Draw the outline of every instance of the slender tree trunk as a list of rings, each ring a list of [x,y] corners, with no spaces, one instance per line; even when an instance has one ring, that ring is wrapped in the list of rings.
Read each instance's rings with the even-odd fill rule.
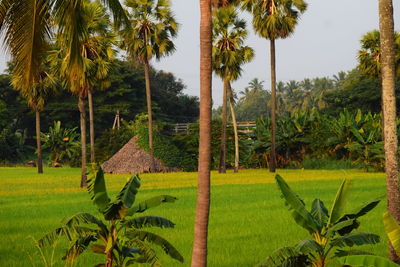
[[[91,163],[94,163],[95,161],[95,144],[94,139],[95,135],[94,128],[94,122],[93,107],[92,90],[89,90],[88,93],[89,112],[90,133],[90,149]]]
[[[150,74],[149,65],[148,61],[145,61],[144,64],[145,77],[146,91],[147,108],[148,114],[148,127],[149,147],[149,153],[153,156],[153,133],[152,110],[151,94],[150,79]],[[152,156],[152,164],[151,168],[152,168],[151,172],[155,171],[155,163],[153,158]]]
[[[84,96],[79,96],[78,106],[80,113],[80,118],[81,138],[81,152],[82,156],[81,161],[81,182],[80,186],[85,188],[86,184],[86,153],[87,155],[86,146],[86,116],[85,105],[84,100],[85,102]]]
[[[211,0],[200,0],[200,89],[200,126],[199,149],[198,182],[197,200],[196,209],[194,235],[194,240],[191,267],[203,267],[207,266],[207,248],[208,226],[210,206],[210,174],[211,152],[211,116],[212,96],[211,92],[212,74],[212,58],[211,54],[212,44],[211,2]]]
[[[40,135],[41,131],[40,120],[40,113],[37,109],[35,112],[36,116],[36,134],[37,152],[37,163],[38,173],[43,173],[43,167],[42,152]]]
[[[237,173],[239,168],[239,141],[238,134],[237,123],[234,108],[234,102],[232,89],[230,83],[229,84],[228,89],[229,97],[229,101],[231,113],[232,120],[234,132],[235,152],[235,157],[234,172]]]
[[[227,95],[228,85],[229,81],[225,80],[224,79],[223,86],[223,98],[222,109],[222,113],[221,120],[222,118],[221,138],[220,154],[219,165],[219,173],[226,173],[226,148],[227,118]]]
[[[382,92],[384,127],[385,166],[387,183],[387,198],[388,210],[399,223],[400,221],[400,200],[399,193],[398,160],[397,152],[398,146],[396,127],[396,109],[395,86],[395,64],[394,41],[394,32],[393,9],[392,0],[379,0],[379,15],[381,58]],[[400,262],[398,257],[392,247],[390,245],[390,258],[396,262]]]
[[[270,55],[271,61],[270,59],[271,77],[271,125],[272,123],[271,132],[271,149],[270,158],[269,171],[274,173],[276,170],[276,154],[275,150],[276,144],[276,72],[275,49],[275,40],[271,38],[270,43]]]

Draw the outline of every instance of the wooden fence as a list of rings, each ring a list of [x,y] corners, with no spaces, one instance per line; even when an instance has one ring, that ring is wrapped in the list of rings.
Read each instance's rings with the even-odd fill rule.
[[[256,125],[255,121],[244,121],[240,122],[237,122],[238,128],[238,132],[243,133],[248,133],[252,131],[256,126]],[[174,127],[174,132],[176,133],[180,132],[184,132],[188,130],[189,128],[189,123],[176,123]],[[232,127],[232,124],[228,124],[228,127]]]

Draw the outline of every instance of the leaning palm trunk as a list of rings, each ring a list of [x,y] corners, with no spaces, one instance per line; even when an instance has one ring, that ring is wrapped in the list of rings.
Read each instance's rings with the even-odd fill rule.
[[[234,132],[235,152],[235,157],[234,172],[237,173],[239,168],[239,143],[238,134],[237,123],[234,108],[234,102],[232,90],[230,83],[229,84],[228,92],[229,94],[229,101],[231,114]]]
[[[35,111],[36,117],[36,134],[37,152],[37,163],[38,173],[43,173],[43,169],[42,152],[40,136],[41,131],[40,120],[40,111],[38,110]]]
[[[395,64],[394,41],[394,32],[393,9],[392,0],[379,0],[379,18],[380,26],[381,64],[382,86],[382,92],[384,127],[385,166],[387,183],[387,190],[388,210],[397,221],[400,222],[400,205],[398,167],[398,158],[397,154],[398,144],[396,130],[396,109],[395,86]],[[390,247],[390,258],[399,263],[399,259],[392,247]]]
[[[80,117],[81,138],[81,152],[82,156],[81,161],[81,182],[80,187],[85,187],[87,183],[86,182],[86,131],[86,113],[85,109],[84,96],[80,95],[79,94],[78,109],[79,107]]]
[[[210,174],[211,152],[211,115],[212,97],[211,92],[212,64],[212,34],[211,11],[211,0],[200,0],[200,78],[200,122],[199,153],[198,176],[198,185],[194,235],[194,240],[191,267],[202,267],[207,266],[207,248],[208,226],[210,206]]]
[[[95,148],[94,135],[95,137],[94,128],[94,122],[93,107],[92,90],[88,90],[88,95],[89,111],[89,115],[90,133],[90,155],[91,163],[94,163],[95,161]]]
[[[275,150],[276,146],[276,74],[275,51],[275,40],[271,38],[270,43],[270,54],[271,60],[270,64],[271,70],[271,125],[272,123],[271,132],[271,149],[270,158],[269,171],[274,173],[276,169],[276,154]]]
[[[220,156],[219,165],[219,173],[226,173],[226,147],[227,119],[227,93],[229,81],[228,80],[224,80],[223,85],[223,96],[222,113],[221,120],[222,118],[221,138]]]
[[[153,154],[153,135],[152,124],[153,126],[152,119],[152,109],[151,104],[152,106],[151,97],[151,92],[149,70],[149,65],[148,61],[145,61],[144,64],[145,77],[146,91],[147,108],[148,114],[148,127],[149,147],[149,152],[152,156]],[[151,172],[155,170],[155,163],[153,159],[152,161],[152,168]]]

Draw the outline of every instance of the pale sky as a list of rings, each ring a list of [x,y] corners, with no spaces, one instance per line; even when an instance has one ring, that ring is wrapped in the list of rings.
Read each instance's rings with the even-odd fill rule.
[[[359,41],[364,33],[378,28],[378,0],[320,0],[310,1],[306,0],[309,5],[307,10],[301,18],[294,34],[289,38],[277,41],[276,46],[277,68],[277,81],[284,81],[335,75],[340,71],[349,71],[357,65],[356,55],[360,45]],[[173,73],[187,85],[186,94],[199,96],[199,0],[171,0],[177,21],[182,25],[175,41],[177,50],[174,54],[157,62],[153,62],[155,67]],[[243,12],[242,17],[247,19],[250,33],[246,43],[255,49],[255,57],[253,61],[244,66],[243,76],[237,81],[233,83],[233,88],[238,92],[243,90],[251,79],[258,78],[265,81],[265,88],[269,89],[270,80],[269,55],[269,42],[254,35],[251,24],[251,16]],[[222,84],[218,77],[213,78],[213,92],[214,108],[222,102]],[[394,0],[394,12],[395,30],[400,31],[400,0]],[[4,70],[7,57],[1,49],[0,71]]]

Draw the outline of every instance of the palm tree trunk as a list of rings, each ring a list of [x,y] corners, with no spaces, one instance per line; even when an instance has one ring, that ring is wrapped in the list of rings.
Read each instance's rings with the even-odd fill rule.
[[[200,0],[200,124],[198,178],[198,185],[194,235],[194,240],[191,267],[203,267],[207,266],[207,248],[208,226],[210,206],[210,174],[211,152],[211,116],[212,96],[211,92],[212,74],[212,68],[211,64],[212,60],[211,52],[212,46],[212,34],[211,11],[211,0]]]
[[[237,123],[234,108],[234,102],[232,89],[230,83],[228,85],[229,101],[231,114],[234,132],[235,152],[235,157],[234,172],[237,173],[239,168],[239,141],[238,134]]]
[[[149,65],[148,61],[145,61],[144,64],[145,77],[146,91],[147,108],[148,116],[148,127],[149,147],[149,152],[153,157],[153,137],[152,132],[153,134],[152,125],[153,127],[152,118],[152,109],[151,104],[152,106],[151,97],[150,76]],[[152,161],[152,170],[150,171],[155,171],[155,163],[153,159]]]
[[[400,222],[400,205],[398,167],[398,158],[397,153],[398,145],[396,129],[396,109],[395,86],[395,64],[394,41],[394,32],[393,9],[392,0],[379,0],[379,18],[380,30],[381,60],[382,92],[384,127],[385,166],[387,183],[387,196],[388,210],[397,221]],[[396,262],[400,262],[400,260],[391,245],[390,248],[390,258]]]
[[[222,118],[221,138],[220,154],[219,167],[219,173],[226,173],[226,147],[227,119],[227,93],[228,85],[229,81],[225,80],[224,79],[223,86],[223,98],[222,109],[222,113],[221,120]]]
[[[36,134],[37,152],[37,163],[38,173],[43,173],[43,169],[42,152],[40,135],[41,131],[40,120],[40,113],[37,109],[35,112],[36,116]]]
[[[81,138],[81,152],[82,156],[81,161],[81,182],[80,186],[85,188],[86,184],[86,152],[87,154],[86,147],[86,113],[85,109],[84,96],[79,96],[78,106],[80,113],[80,118]]]
[[[93,107],[92,90],[88,90],[88,96],[89,110],[89,114],[90,132],[90,149],[91,163],[94,163],[95,161],[95,148],[94,135],[95,137],[94,128],[94,122]]]
[[[271,132],[271,149],[270,158],[269,171],[274,173],[276,170],[276,155],[275,151],[276,143],[276,72],[275,49],[275,40],[271,38],[270,43],[270,54],[271,60],[270,58],[271,78],[271,125],[272,123]]]

